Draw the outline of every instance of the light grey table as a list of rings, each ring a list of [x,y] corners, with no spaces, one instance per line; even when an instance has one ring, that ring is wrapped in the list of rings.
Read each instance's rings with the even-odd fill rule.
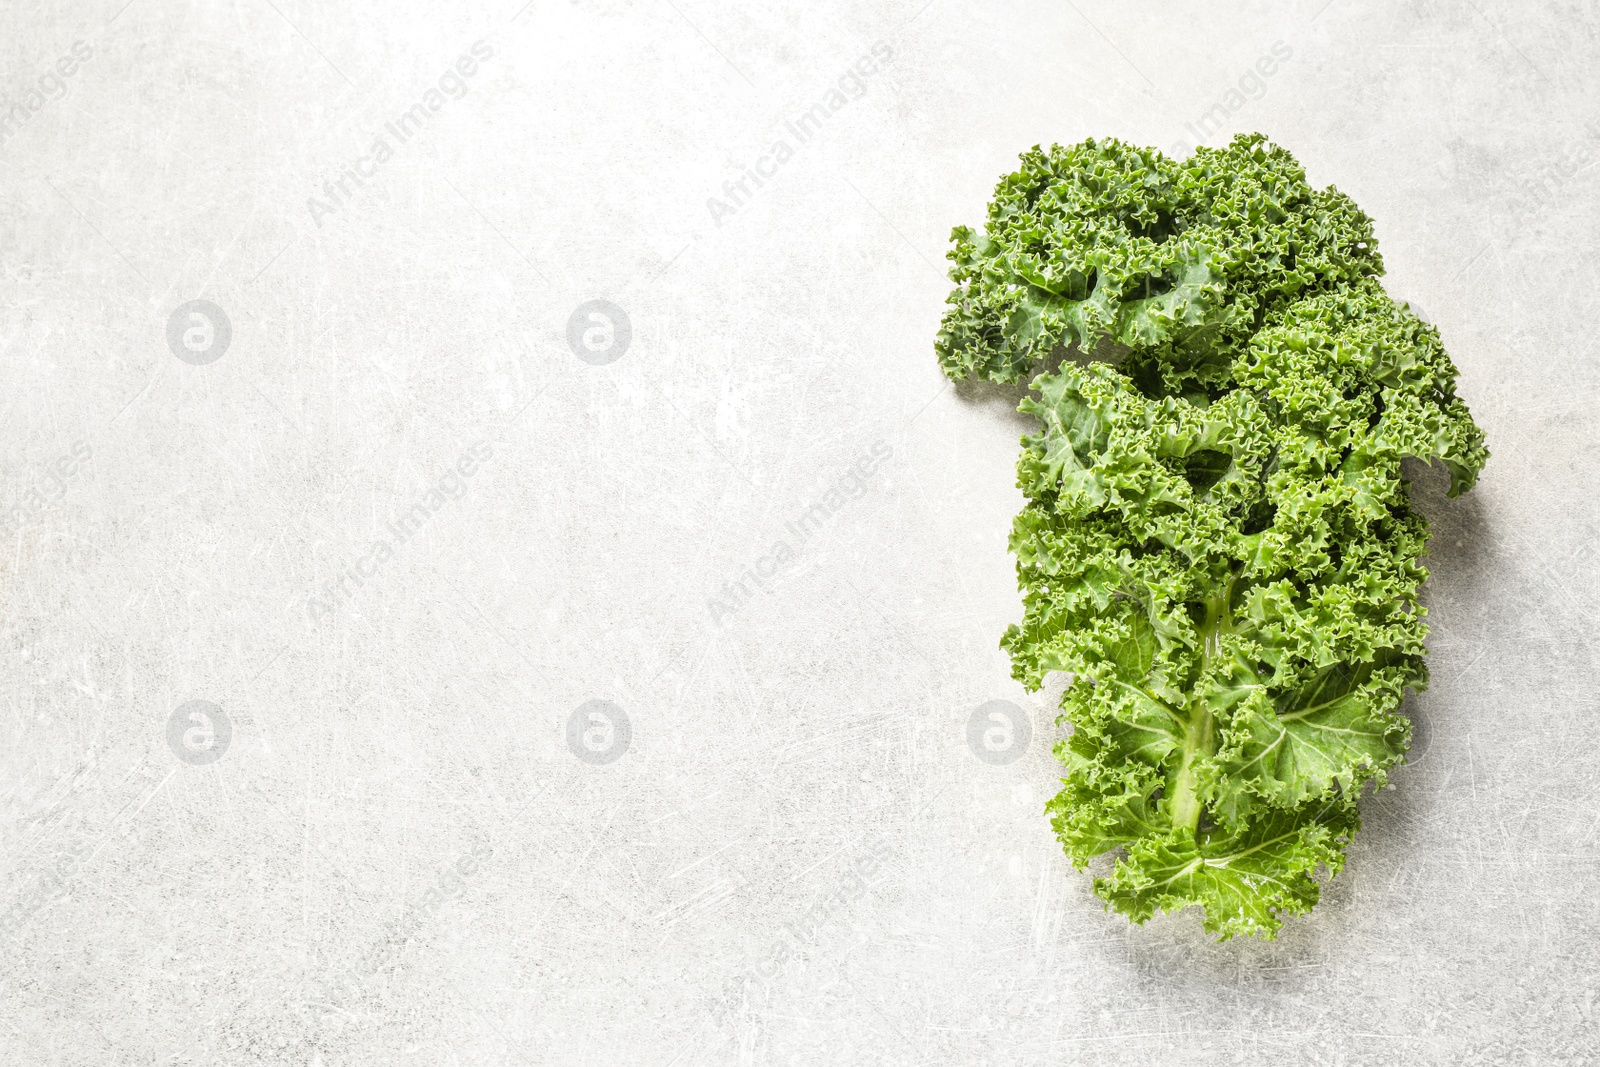
[[[5,508],[0,558],[0,1063],[23,1065],[954,1064],[1574,1064],[1595,1062],[1600,796],[1595,658],[1596,361],[1600,18],[1593,3],[1012,4],[547,0],[476,4],[72,0],[0,9],[0,502]],[[1108,134],[1177,151],[1264,130],[1376,217],[1392,288],[1440,327],[1495,457],[1469,498],[1417,490],[1437,529],[1429,589],[1433,687],[1414,702],[1420,758],[1364,806],[1367,825],[1317,910],[1272,942],[1211,943],[1191,913],[1130,928],[1065,863],[1040,808],[1055,788],[1053,693],[1021,692],[995,642],[1020,611],[1005,537],[1015,510],[1016,395],[946,387],[932,358],[949,228],[979,221],[993,183],[1029,145]],[[994,699],[1027,712],[1023,758],[986,763],[966,743],[970,715]]]

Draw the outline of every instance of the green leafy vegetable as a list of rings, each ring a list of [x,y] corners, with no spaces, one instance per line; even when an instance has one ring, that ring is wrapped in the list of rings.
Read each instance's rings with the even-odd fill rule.
[[[951,295],[936,347],[946,374],[1016,384],[1038,372],[1020,409],[1039,418],[1040,432],[1024,438],[1017,479],[1028,500],[1011,533],[1026,615],[1003,636],[1017,679],[1036,690],[1049,670],[1074,674],[1061,705],[1074,733],[1056,747],[1067,774],[1047,813],[1074,864],[1120,849],[1114,872],[1094,887],[1110,905],[1140,923],[1159,911],[1201,905],[1209,932],[1274,937],[1285,915],[1306,912],[1318,901],[1317,868],[1336,874],[1358,823],[1357,799],[1367,782],[1380,789],[1409,746],[1410,722],[1396,712],[1406,690],[1425,686],[1423,608],[1417,604],[1428,525],[1408,504],[1401,458],[1441,461],[1451,474],[1451,496],[1470,488],[1489,454],[1454,386],[1456,372],[1434,329],[1385,294],[1371,220],[1337,189],[1313,190],[1292,155],[1253,134],[1181,161],[1110,139],[1028,152],[997,188],[983,233],[955,228]]]

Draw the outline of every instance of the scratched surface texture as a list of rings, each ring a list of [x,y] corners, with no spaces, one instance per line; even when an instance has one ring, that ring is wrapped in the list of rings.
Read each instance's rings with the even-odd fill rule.
[[[1600,371],[1596,364],[1600,15],[1593,3],[1448,0],[1179,4],[644,0],[328,3],[305,0],[14,0],[0,14],[0,1063],[44,1065],[985,1064],[1588,1064],[1600,1045],[1600,777],[1594,542],[1600,519]],[[979,221],[994,183],[1030,145],[1108,134],[1178,152],[1260,128],[1375,217],[1392,289],[1440,327],[1494,455],[1476,492],[1452,502],[1424,479],[1415,490],[1433,524],[1430,691],[1410,701],[1419,757],[1364,807],[1366,826],[1319,907],[1273,942],[1211,942],[1192,913],[1130,927],[1065,863],[1041,809],[1056,787],[1054,690],[1030,695],[1012,681],[997,638],[1021,614],[1005,538],[1016,510],[1017,394],[946,386],[932,356],[950,227]]]

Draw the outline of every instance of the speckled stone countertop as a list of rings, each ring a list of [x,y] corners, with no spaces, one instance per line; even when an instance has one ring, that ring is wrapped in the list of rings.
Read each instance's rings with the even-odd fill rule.
[[[377,1067],[543,1064],[1528,1064],[1593,1064],[1600,960],[1600,723],[1595,650],[1600,370],[1596,362],[1600,18],[1593,4],[1332,2],[1180,4],[639,0],[505,3],[73,0],[0,7],[0,1062],[10,1065]],[[1493,455],[1476,491],[1452,501],[1424,479],[1415,492],[1437,531],[1430,561],[1431,689],[1411,701],[1417,758],[1371,799],[1345,873],[1275,943],[1209,941],[1192,913],[1130,927],[1066,864],[1041,808],[1056,787],[1054,692],[1024,693],[996,642],[1020,611],[1006,535],[1016,510],[1017,394],[946,385],[933,358],[950,227],[978,223],[994,183],[1030,145],[1110,135],[1175,151],[1263,130],[1376,219],[1390,286],[1440,328]],[[994,700],[1017,707],[1009,761],[969,744],[972,715]]]

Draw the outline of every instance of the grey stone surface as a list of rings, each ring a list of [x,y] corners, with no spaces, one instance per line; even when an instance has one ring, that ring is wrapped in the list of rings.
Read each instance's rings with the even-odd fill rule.
[[[1596,1062],[1600,837],[1596,676],[1597,290],[1600,16],[1591,2],[1117,4],[564,2],[327,4],[298,0],[72,0],[0,7],[0,99],[22,106],[0,134],[0,709],[0,1063],[21,1065],[954,1064],[1572,1064]],[[1422,757],[1372,800],[1347,870],[1276,943],[1211,943],[1189,913],[1130,928],[1066,865],[1040,809],[1055,787],[1053,693],[1023,693],[995,642],[1020,611],[1004,539],[1015,510],[1016,397],[945,387],[932,358],[949,228],[978,221],[994,181],[1030,145],[1108,134],[1174,149],[1264,130],[1375,216],[1394,291],[1440,326],[1494,455],[1476,492],[1456,502],[1419,487],[1437,531],[1430,584],[1432,689],[1412,703]],[[1032,717],[1022,759],[981,759],[967,744],[974,711],[1007,700]]]

